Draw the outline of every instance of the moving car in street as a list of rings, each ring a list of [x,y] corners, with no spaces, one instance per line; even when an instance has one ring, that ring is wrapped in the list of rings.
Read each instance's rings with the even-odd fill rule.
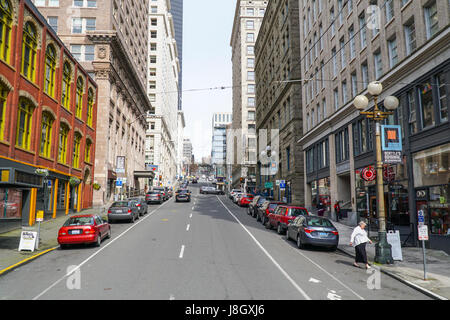
[[[293,222],[288,225],[287,232],[287,240],[291,239],[296,240],[298,248],[303,248],[307,245],[312,245],[316,246],[327,247],[334,251],[336,250],[339,242],[339,233],[330,220],[326,218],[317,216],[298,216]]]
[[[146,201],[143,197],[132,197],[134,198],[130,198],[127,200],[132,200],[137,202],[136,205],[137,208],[138,206],[138,211],[140,216],[147,214],[148,210],[148,205]]]
[[[281,205],[277,207],[274,213],[269,215],[269,220],[266,225],[268,229],[276,228],[278,234],[285,234],[288,226],[290,222],[291,222],[297,217],[301,215],[305,216],[309,215],[309,214],[306,208],[300,206],[288,205]]]
[[[165,187],[153,187],[152,191],[159,191],[161,194],[163,201],[167,201],[169,198],[167,191],[167,188]]]
[[[257,213],[257,221],[262,221],[260,222],[264,225],[268,222],[269,216],[269,215],[274,213],[277,207],[280,205],[286,204],[286,203],[278,201],[265,201],[262,206],[258,208]]]
[[[185,201],[190,202],[191,200],[191,194],[189,190],[187,189],[179,189],[181,190],[177,190],[175,194],[175,198],[176,202]]]
[[[150,191],[146,194],[146,198],[147,204],[156,203],[162,204],[163,200],[163,197],[160,191],[152,190],[154,191]]]
[[[59,230],[57,240],[61,248],[64,249],[69,245],[94,243],[96,246],[100,246],[103,239],[111,237],[111,228],[107,221],[102,220],[98,215],[94,215],[78,215],[70,217]]]
[[[251,201],[252,203],[252,199],[253,201],[254,195],[252,194],[242,194],[242,195],[239,200],[239,203],[238,203],[240,207],[244,207],[248,206]]]
[[[124,201],[117,201],[113,203],[110,207],[108,211],[108,222],[111,223],[117,221],[121,221],[125,220],[134,223],[135,220],[139,219],[139,207],[135,205],[139,204],[134,200],[126,200]]]
[[[221,190],[214,187],[208,186],[202,186],[200,189],[200,193],[203,194],[208,194],[223,195],[224,193],[225,192]]]

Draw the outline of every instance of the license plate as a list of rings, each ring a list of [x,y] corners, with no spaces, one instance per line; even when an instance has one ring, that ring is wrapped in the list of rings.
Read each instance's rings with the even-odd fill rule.
[[[124,211],[120,210],[116,210],[116,213],[122,213]]]
[[[79,230],[73,230],[71,233],[71,234],[76,235],[81,233],[81,231]]]
[[[319,237],[328,237],[328,233],[320,232],[319,233]]]

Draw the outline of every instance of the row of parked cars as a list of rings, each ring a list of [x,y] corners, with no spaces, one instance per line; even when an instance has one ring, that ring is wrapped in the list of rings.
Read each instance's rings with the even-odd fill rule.
[[[339,234],[337,230],[329,219],[325,217],[321,217],[310,214],[307,209],[299,205],[289,204],[279,201],[274,201],[272,197],[267,197],[240,192],[240,190],[232,190],[229,195],[230,198],[233,202],[242,207],[247,207],[247,213],[263,224],[268,229],[275,229],[279,235],[286,235],[286,240],[294,240],[299,248],[303,248],[307,245],[326,247],[336,251],[339,241]]]

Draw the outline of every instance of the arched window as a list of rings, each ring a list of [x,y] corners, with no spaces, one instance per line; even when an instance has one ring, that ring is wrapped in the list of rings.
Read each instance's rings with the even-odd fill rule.
[[[56,51],[53,45],[49,45],[47,48],[46,53],[45,77],[44,90],[46,93],[52,97],[54,97],[55,91],[55,85],[56,63]]]
[[[76,132],[74,136],[74,143],[73,158],[73,162],[72,166],[77,169],[80,168],[80,149],[81,141],[82,137],[80,133]]]
[[[35,27],[31,22],[27,22],[24,27],[23,33],[22,64],[22,74],[31,81],[35,82],[36,53],[37,43],[37,39],[38,35]]]
[[[69,133],[69,128],[66,124],[62,123],[60,124],[59,141],[59,142],[58,162],[65,164],[67,163],[67,141]]]
[[[5,131],[6,117],[6,106],[7,96],[9,92],[8,88],[7,90],[3,85],[0,85],[0,141],[6,140],[4,135]]]
[[[92,141],[90,139],[86,139],[85,150],[85,162],[87,163],[91,163],[91,159]]]
[[[66,109],[70,110],[70,102],[71,82],[71,67],[69,63],[65,61],[63,68],[62,90],[62,104]]]
[[[83,101],[84,89],[84,82],[82,78],[83,77],[78,77],[77,81],[76,98],[76,117],[80,119],[82,118]]]
[[[7,0],[0,0],[0,58],[8,63],[10,59],[9,55],[10,51],[11,27],[12,23],[12,11],[10,2]]]
[[[93,114],[94,96],[94,91],[91,87],[88,91],[88,99],[87,118],[87,123],[91,128],[93,124]]]
[[[17,123],[16,142],[16,146],[27,150],[31,150],[31,143],[32,123],[32,119],[34,107],[28,99],[22,98],[19,101]]]
[[[40,154],[46,158],[50,158],[51,156],[52,129],[54,120],[54,118],[51,113],[47,112],[43,112],[42,117],[41,127],[40,148]]]

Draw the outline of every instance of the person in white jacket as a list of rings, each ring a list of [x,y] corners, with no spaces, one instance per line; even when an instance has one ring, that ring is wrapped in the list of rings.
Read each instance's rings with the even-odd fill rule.
[[[368,242],[372,245],[372,241],[368,238],[367,233],[365,230],[366,224],[365,222],[361,221],[357,227],[353,231],[350,241],[350,246],[355,246],[355,252],[356,254],[355,259],[354,266],[359,268],[358,263],[364,263],[366,268],[369,269],[370,267],[367,260],[366,247],[366,243]]]

